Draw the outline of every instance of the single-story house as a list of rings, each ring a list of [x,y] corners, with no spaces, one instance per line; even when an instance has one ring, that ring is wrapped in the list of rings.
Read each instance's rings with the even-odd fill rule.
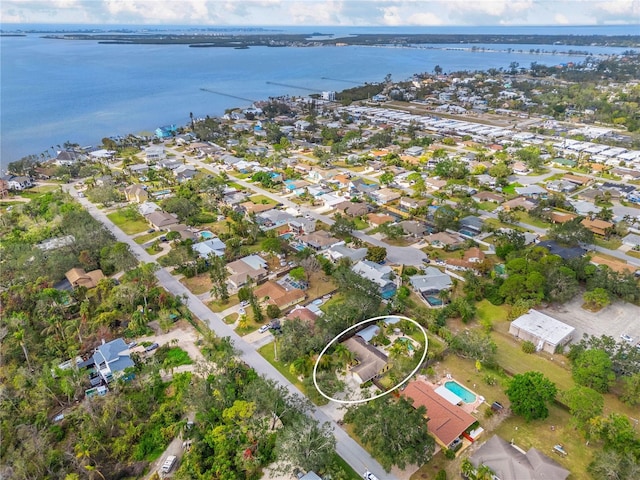
[[[463,244],[465,240],[461,237],[456,234],[452,234],[447,232],[440,232],[424,236],[424,241],[434,247],[439,248],[446,248],[444,247],[454,248],[459,246]]]
[[[446,448],[448,448],[462,436],[477,420],[471,415],[458,406],[453,404],[438,394],[426,383],[420,380],[416,380],[408,383],[405,389],[401,394],[407,398],[413,400],[414,409],[423,406],[426,408],[427,424],[429,432],[433,435],[439,444]]]
[[[10,190],[21,191],[34,186],[34,184],[31,178],[32,177],[24,176],[7,175],[3,178],[7,183],[7,188]]]
[[[378,205],[384,205],[389,203],[400,198],[401,194],[394,190],[387,188],[382,188],[384,189],[377,190],[371,193],[371,196]]]
[[[134,367],[134,363],[130,356],[129,348],[122,338],[119,338],[107,343],[104,343],[97,348],[93,356],[93,361],[97,370],[104,381],[108,383],[119,376],[126,368]]]
[[[371,226],[376,227],[382,225],[386,223],[394,222],[395,218],[391,215],[379,213],[371,213],[367,215],[368,222]]]
[[[595,234],[602,236],[606,236],[610,230],[614,227],[613,223],[598,219],[585,218],[580,222],[583,226]]]
[[[502,480],[564,480],[569,476],[570,472],[535,448],[531,448],[526,452],[498,436],[495,435],[479,447],[469,460],[476,469],[484,465],[492,471],[494,478]]]
[[[477,202],[490,202],[500,204],[504,202],[504,197],[496,193],[485,191],[481,191],[470,197]]]
[[[392,280],[393,270],[388,266],[382,265],[366,260],[362,260],[352,266],[352,271],[378,285],[382,298],[387,299],[393,296],[396,291],[396,283]]]
[[[565,174],[562,178],[562,179],[570,182],[575,184],[579,186],[584,186],[591,182],[591,178],[572,174]]]
[[[526,164],[520,161],[517,161],[512,165],[512,169],[515,174],[520,175],[525,175],[531,171],[527,166]]]
[[[428,201],[424,199],[420,200],[409,197],[401,197],[399,203],[399,207],[404,210],[408,211],[416,209],[427,205]]]
[[[360,261],[365,259],[367,252],[367,248],[352,249],[343,244],[338,244],[329,248],[324,252],[324,256],[334,262],[338,261],[342,258],[346,258],[350,259],[352,263],[356,263]]]
[[[345,201],[335,206],[337,210],[351,217],[359,217],[368,214],[371,210],[371,206],[364,202],[357,202]]]
[[[598,254],[594,254],[589,262],[597,266],[605,266],[615,272],[620,273],[632,273],[636,271],[636,267],[629,264],[623,260],[616,260],[608,258]]]
[[[409,280],[415,291],[420,294],[436,294],[441,291],[450,289],[452,285],[451,277],[447,274],[434,267],[426,267],[424,275],[415,275],[410,277]]]
[[[575,258],[579,258],[583,256],[586,252],[586,250],[580,247],[565,247],[552,240],[545,240],[538,243],[538,246],[546,248],[550,254],[559,256],[565,260],[569,260]]]
[[[147,202],[149,201],[141,203],[138,207],[138,212],[144,217],[154,212],[161,210],[160,206],[153,202]]]
[[[422,222],[413,220],[407,220],[397,223],[403,230],[405,234],[415,237],[422,237],[427,231],[426,225]]]
[[[143,203],[148,200],[149,196],[146,190],[142,185],[138,184],[133,184],[125,187],[124,192],[126,199],[130,202]]]
[[[277,206],[271,203],[261,204],[263,203],[257,204],[251,201],[248,201],[240,204],[240,206],[244,209],[247,214],[256,213],[256,214],[268,211],[273,209]]]
[[[324,250],[340,243],[341,240],[332,236],[329,232],[322,230],[307,234],[299,236],[299,241],[306,247],[310,248],[317,251]]]
[[[632,248],[640,247],[640,235],[635,234],[633,233],[629,233],[629,234],[622,238],[622,240],[623,244],[628,246]]]
[[[81,286],[89,289],[96,287],[99,281],[105,277],[101,269],[99,269],[88,272],[81,268],[73,268],[65,273],[65,276],[73,288]]]
[[[576,184],[566,180],[554,180],[546,183],[546,189],[550,191],[564,193],[568,193],[572,192],[578,188]]]
[[[368,343],[361,337],[356,335],[344,341],[343,345],[354,354],[357,364],[349,370],[354,379],[361,384],[373,379],[386,371],[389,367],[387,355]]]
[[[537,351],[543,350],[549,353],[555,353],[557,347],[563,347],[572,341],[575,328],[536,310],[532,309],[525,313],[510,323],[509,333],[517,338],[527,341],[531,341],[535,345]]]
[[[224,256],[226,245],[219,238],[215,237],[201,242],[195,243],[192,246],[193,251],[197,252],[200,257],[205,258],[209,257],[210,255],[214,255],[220,257]]]
[[[456,258],[451,258],[446,260],[447,265],[464,269],[472,269],[477,268],[479,264],[483,261],[485,257],[485,253],[477,247],[472,247],[465,251],[462,259]]]
[[[504,211],[508,212],[513,210],[522,209],[528,212],[529,211],[536,207],[536,204],[530,200],[523,197],[517,197],[517,198],[507,201],[503,203],[502,207]]]
[[[552,211],[550,215],[550,219],[552,223],[565,223],[574,219],[578,216],[577,215],[572,213]]]
[[[146,219],[153,228],[159,229],[163,229],[168,227],[168,226],[177,224],[178,222],[177,216],[174,214],[170,214],[163,211],[155,211],[145,216]]]
[[[296,288],[288,290],[278,283],[272,281],[268,281],[257,287],[254,291],[256,298],[262,301],[278,306],[281,310],[290,307],[295,304],[301,302],[306,298],[306,294],[301,290]]]
[[[474,234],[474,235],[481,232],[484,224],[483,220],[476,216],[470,215],[469,216],[462,218],[459,222],[461,230],[463,229]]]
[[[526,197],[533,198],[545,198],[548,192],[543,188],[537,185],[533,184],[528,186],[520,187],[516,187],[515,192],[519,195]]]
[[[300,306],[296,306],[287,314],[285,318],[289,320],[292,320],[297,318],[304,321],[311,323],[313,325],[317,319],[318,315],[306,307]]]

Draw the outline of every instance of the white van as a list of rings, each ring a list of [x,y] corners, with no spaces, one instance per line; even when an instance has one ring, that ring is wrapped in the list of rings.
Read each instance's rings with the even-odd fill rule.
[[[161,472],[164,473],[169,473],[172,469],[176,462],[177,458],[175,455],[171,455],[166,458],[166,459],[161,468]]]

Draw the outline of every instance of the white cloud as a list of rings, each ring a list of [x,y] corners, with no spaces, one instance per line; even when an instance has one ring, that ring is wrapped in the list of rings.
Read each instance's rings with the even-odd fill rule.
[[[253,25],[340,25],[381,26],[479,25],[552,25],[617,23],[640,24],[640,0],[57,0],[0,0],[0,22],[5,23],[56,23],[135,24]]]

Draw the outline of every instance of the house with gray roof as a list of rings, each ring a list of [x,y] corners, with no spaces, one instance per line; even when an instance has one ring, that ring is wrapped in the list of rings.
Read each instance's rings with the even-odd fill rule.
[[[537,185],[533,184],[534,185],[530,185],[522,187],[516,187],[515,192],[519,195],[530,198],[545,198],[548,192],[543,188]]]
[[[193,251],[197,252],[200,257],[206,258],[212,255],[220,257],[224,256],[225,251],[226,247],[225,243],[216,237],[201,242],[195,243],[192,246]]]
[[[343,244],[339,244],[331,247],[324,252],[324,256],[334,262],[338,261],[342,258],[346,258],[350,259],[352,263],[356,263],[360,261],[365,259],[367,252],[367,248],[352,249]]]
[[[622,240],[623,244],[631,247],[632,248],[640,247],[640,235],[635,234],[633,233],[629,233],[629,234],[622,238]]]
[[[470,461],[476,469],[485,464],[493,473],[493,478],[501,480],[564,480],[569,476],[570,472],[535,448],[525,451],[496,435],[486,442],[470,457]]]
[[[352,267],[352,271],[378,285],[382,298],[387,299],[393,296],[396,290],[396,285],[392,279],[393,271],[390,266],[385,266],[366,260],[360,261]]]
[[[421,294],[433,294],[441,291],[450,289],[452,286],[452,281],[450,276],[435,267],[427,267],[423,275],[414,275],[409,278],[411,284],[415,291]]]
[[[119,338],[107,343],[104,343],[97,348],[93,356],[93,360],[97,370],[105,382],[109,382],[116,378],[127,368],[133,367],[135,365],[130,356],[129,348],[122,338]]]

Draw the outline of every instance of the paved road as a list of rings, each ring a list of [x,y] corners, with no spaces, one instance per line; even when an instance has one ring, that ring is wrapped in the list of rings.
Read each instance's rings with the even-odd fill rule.
[[[156,273],[158,280],[163,287],[172,294],[184,297],[191,312],[208,325],[215,334],[220,337],[230,337],[243,360],[260,374],[285,386],[291,394],[303,395],[300,391],[295,387],[255,350],[255,346],[244,341],[230,326],[226,325],[218,315],[213,312],[196,296],[192,293],[165,269],[161,268]],[[398,480],[393,474],[385,472],[376,460],[372,457],[328,416],[322,411],[316,409],[310,414],[321,423],[327,422],[333,426],[336,440],[336,452],[357,472],[363,472],[367,469],[382,479]],[[156,263],[154,259],[139,245],[132,238],[125,234],[101,211],[85,198],[76,198],[94,218],[99,221],[115,236],[118,241],[128,244],[132,252],[140,261]],[[77,193],[71,184],[64,187],[73,197],[77,197]]]

